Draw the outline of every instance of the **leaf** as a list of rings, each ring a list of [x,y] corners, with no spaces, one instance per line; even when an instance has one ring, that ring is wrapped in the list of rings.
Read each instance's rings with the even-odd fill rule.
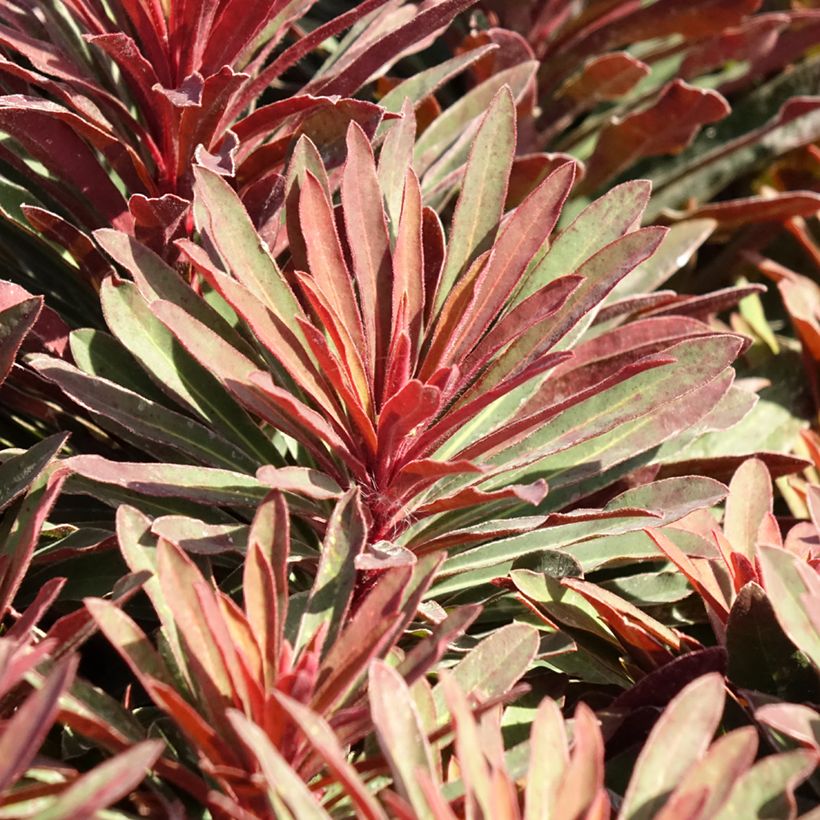
[[[657,820],[676,820],[680,817],[688,800],[699,801],[699,817],[707,818],[715,815],[735,782],[750,768],[755,759],[758,743],[755,727],[744,727],[717,738],[701,759],[692,767],[656,816]]]
[[[114,431],[118,432],[122,429],[140,439],[169,446],[189,457],[208,465],[251,471],[258,467],[258,462],[214,432],[211,428],[153,402],[102,378],[88,376],[65,362],[46,356],[34,355],[29,358],[30,365],[45,378],[57,385],[71,398],[81,406],[102,417],[115,423]]]
[[[346,622],[356,579],[355,561],[365,547],[368,537],[368,531],[358,489],[352,489],[341,497],[328,521],[322,546],[319,565],[303,616],[300,621],[298,635],[294,645],[297,650],[309,642],[323,626],[327,625],[326,647],[332,646],[338,633]]]
[[[78,659],[74,656],[54,667],[39,690],[29,696],[5,725],[3,734],[0,739],[0,790],[6,791],[24,773],[38,752],[57,715],[59,698],[68,687],[76,671]]]
[[[776,695],[785,694],[799,697],[801,692],[816,685],[815,672],[802,666],[793,645],[778,622],[772,601],[756,583],[750,581],[740,590],[730,612],[726,630],[726,645],[729,655],[728,676],[736,686]]]
[[[62,448],[66,440],[67,436],[63,434],[56,434],[38,442],[26,451],[18,455],[12,456],[0,464],[0,510],[4,509],[29,487],[43,471],[52,459]]]
[[[585,63],[581,71],[560,89],[559,94],[571,98],[575,103],[590,107],[601,101],[615,101],[626,94],[642,79],[650,73],[649,66],[632,56],[627,52],[614,52],[591,58]]]
[[[433,316],[438,315],[453,286],[477,257],[492,245],[505,202],[508,179],[513,157],[516,136],[513,99],[509,89],[503,88],[494,97],[476,134],[450,232],[445,263],[434,298]]]
[[[117,286],[106,280],[101,291],[102,310],[112,331],[164,391],[225,434],[244,444],[251,452],[258,453],[263,463],[276,463],[275,449],[208,371],[193,359],[171,333],[155,316],[132,284],[123,282]]]
[[[729,105],[720,94],[712,90],[696,88],[678,79],[668,85],[653,104],[641,111],[613,121],[602,129],[592,157],[588,160],[586,174],[582,182],[582,191],[594,192],[605,182],[643,157],[681,152],[692,140],[700,127],[723,118],[730,112]]]
[[[339,784],[349,796],[357,811],[357,816],[367,820],[386,820],[386,816],[359,776],[355,768],[346,760],[345,751],[330,725],[320,716],[304,705],[280,692],[275,692],[274,696],[277,702],[299,727],[308,743],[323,760]]]
[[[72,820],[72,818],[93,816],[97,811],[107,808],[126,796],[138,786],[163,752],[165,745],[162,740],[146,740],[119,754],[78,778],[59,795],[56,800],[37,814],[44,820]]]
[[[555,815],[557,807],[555,801],[569,760],[567,736],[564,721],[560,710],[554,700],[548,697],[542,700],[532,724],[530,743],[530,765],[527,781],[524,820],[551,820]]]
[[[708,748],[722,716],[725,697],[723,677],[717,674],[709,674],[693,682],[674,698],[654,727],[639,756],[619,814],[625,820],[654,817],[672,790],[677,786]]]
[[[475,693],[486,699],[503,695],[523,676],[537,652],[539,640],[537,631],[529,625],[513,623],[496,630],[483,640],[451,670],[451,675],[466,695]],[[442,713],[445,692],[439,683],[433,690],[438,714]]]
[[[718,813],[714,815],[715,820],[744,820],[751,817],[795,817],[796,811],[793,790],[814,771],[817,765],[817,753],[807,750],[797,750],[792,752],[766,757],[737,779],[726,801]]]
[[[820,632],[808,613],[805,599],[814,600],[820,595],[820,583],[813,569],[807,567],[803,572],[798,558],[783,549],[759,544],[757,554],[762,573],[763,584],[781,627],[798,648],[807,654],[816,668],[820,670]]]
[[[33,297],[26,299],[19,299],[15,298],[13,304],[6,304],[12,294],[6,294],[7,288],[0,292],[0,350],[0,384],[8,376],[23,340],[34,325],[42,309],[43,303],[42,297]]]
[[[772,512],[772,488],[771,479],[765,465],[759,459],[749,459],[740,466],[732,479],[726,505],[724,524],[724,534],[734,549],[753,561],[760,527],[766,514]]]
[[[266,495],[268,488],[256,479],[240,473],[220,469],[177,464],[166,464],[119,462],[111,461],[100,456],[82,455],[67,459],[62,463],[71,472],[93,480],[125,488],[141,494],[160,497],[185,498],[207,504],[235,504],[241,506],[256,506]]]
[[[329,820],[330,815],[322,809],[300,775],[294,771],[273,745],[263,730],[240,712],[233,710],[228,710],[228,717],[241,743],[257,760],[269,791],[280,796],[296,818],[307,820]]]
[[[416,707],[406,684],[399,673],[383,662],[373,661],[369,671],[369,694],[371,713],[380,747],[388,762],[400,794],[409,801],[419,819],[433,817],[418,781],[418,769],[425,771],[434,783],[436,779],[431,750]]]
[[[817,711],[810,707],[799,704],[787,703],[769,703],[755,710],[755,720],[805,747],[820,751],[820,716]]]

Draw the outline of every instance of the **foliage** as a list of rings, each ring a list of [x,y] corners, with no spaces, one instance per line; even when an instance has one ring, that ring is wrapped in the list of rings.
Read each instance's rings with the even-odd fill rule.
[[[812,3],[429,0],[252,0],[13,0],[0,6],[0,251],[10,282],[0,282],[0,530],[0,817],[427,818],[813,818],[820,789],[820,499],[818,251],[818,13]]]

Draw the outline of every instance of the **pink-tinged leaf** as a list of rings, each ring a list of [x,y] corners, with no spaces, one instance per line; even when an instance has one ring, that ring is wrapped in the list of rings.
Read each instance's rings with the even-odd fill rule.
[[[344,326],[344,337],[350,340],[351,349],[346,350],[348,361],[361,354],[365,344],[365,335],[353,285],[336,229],[332,206],[322,186],[312,174],[308,171],[301,187],[299,202],[299,215],[309,268],[317,287],[322,291],[330,306],[339,317]]]
[[[396,231],[396,239],[393,257],[394,278],[392,300],[392,314],[394,318],[394,333],[400,329],[396,318],[403,315],[402,330],[406,329],[409,346],[408,355],[411,365],[415,365],[424,321],[424,309],[427,296],[425,289],[425,250],[423,240],[423,210],[421,192],[417,178],[412,170],[408,170],[403,186],[403,197],[401,201],[401,214]]]
[[[441,406],[441,392],[438,388],[425,385],[417,379],[412,379],[397,394],[388,399],[379,415],[378,432],[380,460],[378,467],[380,473],[379,480],[384,483],[388,477],[388,472],[393,466],[391,462],[395,457],[404,438],[420,425],[425,425],[436,416]]]
[[[627,7],[626,12],[607,26],[591,25],[584,31],[585,36],[574,50],[582,54],[601,53],[625,45],[648,39],[678,34],[687,39],[700,39],[740,23],[746,15],[757,11],[761,0],[696,0],[683,6],[673,0],[661,0],[649,6],[637,6]]]
[[[338,94],[344,96],[350,96],[372,77],[383,66],[391,63],[406,49],[421,41],[447,25],[461,12],[472,4],[472,0],[435,0],[422,7],[412,19],[378,40],[354,59],[346,68],[326,81],[318,80],[315,90],[325,95]]]
[[[0,333],[0,384],[4,381],[10,372],[23,341],[34,325],[43,307],[43,296],[31,296],[23,292],[19,294],[12,292],[9,283],[0,283]]]
[[[115,226],[127,230],[131,222],[126,202],[98,161],[92,149],[73,129],[74,120],[85,122],[73,114],[69,124],[61,119],[64,111],[67,116],[70,112],[55,104],[45,104],[40,98],[11,95],[0,98],[0,125],[11,135],[37,160],[41,162],[57,176],[75,187],[82,196],[92,203],[103,219]]]
[[[290,547],[290,526],[287,506],[282,494],[274,491],[258,507],[248,536],[248,552],[243,579],[243,586],[247,619],[258,643],[262,658],[265,684],[270,687],[276,676],[284,634],[284,628],[288,605],[288,559]]]
[[[539,706],[532,724],[530,740],[530,762],[525,794],[525,807],[524,820],[552,820],[556,815],[556,800],[569,760],[568,743],[564,721],[560,709],[552,698],[545,697]]]
[[[58,665],[48,676],[40,689],[28,697],[25,702],[5,724],[3,733],[0,737],[0,790],[4,791],[13,784],[23,774],[37,754],[57,715],[59,698],[71,683],[77,668],[78,658],[74,657]]]
[[[771,513],[773,508],[773,492],[771,478],[763,462],[757,459],[748,459],[737,471],[730,482],[723,528],[731,548],[750,560],[754,562],[758,533],[767,513]]]
[[[604,752],[603,739],[597,718],[590,708],[581,701],[576,708],[574,715],[573,745],[569,760],[564,770],[556,794],[552,816],[557,820],[567,820],[581,816],[588,817],[590,812],[604,787]]]
[[[385,201],[385,208],[392,241],[395,243],[397,234],[408,172],[411,168],[414,147],[417,133],[416,118],[412,101],[405,97],[401,110],[401,119],[396,121],[390,126],[381,148],[378,167],[379,182]]]
[[[253,225],[239,198],[226,181],[216,174],[201,168],[195,168],[195,199],[199,206],[194,212],[203,223],[197,226],[209,237],[217,251],[238,282],[255,295],[288,328],[299,338],[300,334],[295,319],[304,316],[300,305],[267,249],[261,245]]]
[[[688,146],[701,126],[715,122],[726,116],[730,109],[725,99],[715,91],[699,89],[677,80],[665,88],[656,102],[644,110],[613,121],[602,129],[594,152],[586,166],[586,172],[581,188],[586,192],[593,192],[618,173],[644,157],[678,153]]]
[[[730,602],[726,600],[725,596],[716,583],[712,574],[704,574],[696,564],[669,538],[659,530],[645,530],[646,534],[650,537],[661,552],[681,571],[721,622],[725,623],[729,616]]]
[[[360,128],[352,124],[347,135],[347,156],[342,177],[341,190],[347,241],[353,263],[353,271],[358,287],[369,357],[369,368],[375,388],[376,400],[380,405],[383,382],[383,369],[375,365],[386,360],[390,337],[393,274],[388,231],[374,158],[367,137]]]
[[[257,471],[256,477],[263,483],[275,490],[299,495],[319,501],[337,499],[343,491],[336,482],[324,474],[314,469],[303,467],[291,467],[277,468],[269,465],[261,468]]]
[[[712,672],[687,685],[671,702],[653,728],[639,756],[622,805],[620,816],[627,820],[642,820],[654,817],[669,795],[706,752],[722,717],[725,698],[724,678],[720,675]]]
[[[317,97],[309,95],[300,95],[291,97],[257,108],[250,114],[237,122],[232,128],[241,142],[239,158],[243,158],[248,152],[249,148],[254,147],[264,138],[275,132],[280,125],[291,116],[304,113],[318,107],[330,104],[332,100],[326,97]]]
[[[225,470],[181,464],[162,464],[112,461],[96,455],[83,455],[69,458],[62,463],[71,472],[94,481],[112,484],[142,494],[161,497],[188,498],[207,504],[237,504],[243,506],[254,506],[264,497],[266,486],[246,474]]]
[[[94,35],[85,35],[84,40],[107,54],[123,72],[130,91],[138,101],[140,109],[148,118],[152,127],[157,129],[161,126],[156,105],[154,87],[160,84],[160,80],[151,61],[142,54],[139,46],[133,38],[122,32]]]
[[[464,693],[448,671],[442,671],[439,685],[455,725],[455,754],[465,793],[465,806],[467,816],[493,817],[491,783],[491,771],[488,760],[485,756],[477,723],[471,712],[470,706]]]
[[[105,277],[114,271],[99,251],[88,235],[60,216],[50,211],[30,205],[23,205],[21,209],[31,225],[48,239],[65,248],[77,262],[84,279],[94,290],[99,291],[100,284]]]
[[[305,319],[300,307],[293,308],[296,312],[285,321],[279,309],[271,310],[263,302],[271,296],[259,298],[259,292],[248,289],[234,279],[212,266],[205,251],[188,240],[181,240],[177,244],[206,280],[248,324],[261,343],[276,356],[297,384],[323,405],[331,417],[340,415],[337,397],[327,384],[311,355],[301,324]],[[164,303],[156,302],[151,305],[151,309],[158,317]],[[178,311],[169,306],[164,312],[178,315]],[[184,329],[179,334],[181,340],[187,335]],[[281,284],[291,292],[283,279]],[[192,355],[197,355],[195,346]]]
[[[412,574],[410,567],[399,567],[385,572],[369,594],[359,605],[322,661],[319,683],[309,705],[319,714],[325,713],[343,698],[365,674],[368,662],[382,653],[386,637],[390,637],[390,629],[402,609],[402,599]]]
[[[200,555],[216,555],[226,553],[245,553],[247,549],[247,526],[240,524],[208,524],[203,521],[185,516],[175,515],[164,515],[155,519],[151,528],[153,534],[173,543],[185,552]]]
[[[820,669],[820,629],[812,620],[806,605],[808,601],[814,601],[820,598],[820,579],[814,569],[784,549],[758,544],[757,555],[763,578],[763,585],[782,629],[798,648],[805,652],[816,667]]]
[[[536,153],[516,157],[511,168],[506,201],[504,211],[510,211],[517,207],[554,171],[568,162],[575,162],[577,167],[576,172],[579,180],[583,175],[583,164],[570,155],[565,153]]]
[[[321,757],[337,781],[348,795],[356,808],[356,816],[369,820],[386,820],[386,816],[355,769],[346,759],[346,753],[331,727],[321,716],[299,702],[275,691],[274,697],[282,708],[300,728],[305,739]]]
[[[30,631],[35,627],[57,598],[66,582],[65,578],[51,578],[41,586],[34,599],[26,608],[15,623],[4,633],[6,638],[16,640],[28,640]],[[0,686],[0,696],[2,693],[2,686]]]
[[[136,239],[159,254],[167,255],[171,244],[186,234],[186,221],[190,206],[189,201],[173,194],[166,194],[162,196],[149,198],[141,194],[135,194],[129,198],[128,206],[134,223],[133,233]]]
[[[421,641],[408,652],[397,668],[398,672],[410,687],[419,679],[443,657],[451,643],[464,633],[480,612],[478,605],[466,605],[452,610],[445,620],[435,626],[429,636]]]
[[[511,485],[497,490],[481,490],[474,487],[469,487],[447,496],[438,499],[422,506],[418,511],[421,516],[431,515],[442,512],[457,510],[492,502],[506,500],[522,503],[533,506],[540,504],[548,494],[548,483],[541,478],[530,484]]]
[[[485,638],[452,669],[451,673],[455,681],[467,696],[474,695],[483,700],[502,696],[511,690],[525,673],[538,651],[539,641],[538,632],[531,626],[521,623],[512,623],[498,629]],[[439,716],[445,701],[444,694],[440,682],[433,691]]]
[[[285,200],[285,178],[278,173],[271,173],[248,185],[243,191],[241,196],[243,205],[247,210],[260,237],[275,251],[281,228],[281,213]]]
[[[561,579],[562,585],[570,588],[582,595],[592,606],[630,652],[649,670],[662,665],[670,660],[673,651],[679,651],[682,646],[680,633],[665,626],[625,600],[610,592],[590,582],[569,578]]]
[[[688,801],[697,801],[699,810],[696,816],[704,819],[715,816],[733,785],[751,766],[754,761],[758,745],[757,735],[754,727],[743,727],[718,738],[683,778],[671,796],[656,816],[657,820],[676,820],[687,815],[683,810]]]
[[[427,290],[428,296],[433,302],[431,316],[438,316],[453,287],[476,258],[492,246],[505,203],[509,174],[515,149],[516,133],[513,98],[508,88],[502,88],[495,96],[476,134],[453,219],[445,264],[435,290]]]
[[[425,206],[422,212],[422,234],[424,269],[424,325],[428,325],[432,317],[433,301],[432,297],[439,285],[439,281],[443,270],[446,251],[444,228],[438,215],[432,208]]]
[[[288,391],[275,385],[270,374],[262,371],[257,371],[250,376],[250,380],[273,413],[262,412],[262,416],[284,431],[292,434],[282,420],[292,420],[296,422],[296,438],[310,446],[310,436],[325,443],[333,455],[343,460],[356,474],[362,474],[364,468],[352,451],[353,445],[345,429],[329,423],[325,416],[303,404]],[[309,437],[306,441],[301,431],[307,432]],[[336,472],[330,467],[331,474]],[[321,450],[317,453],[321,458]]]
[[[371,713],[380,745],[393,773],[398,791],[412,806],[418,816],[424,816],[427,809],[427,804],[417,778],[418,769],[425,771],[432,780],[436,779],[432,753],[417,707],[403,678],[395,669],[380,661],[373,661],[369,671],[369,694]]]
[[[820,752],[820,716],[817,711],[805,705],[789,703],[771,703],[763,706],[755,711],[755,719],[778,732],[796,741],[802,746]]]
[[[332,646],[337,635],[347,621],[353,595],[356,576],[355,562],[366,546],[368,539],[368,529],[360,494],[358,489],[351,489],[339,499],[327,523],[319,564],[311,591],[299,625],[299,632],[293,648],[298,649],[309,642],[323,626],[327,627],[326,646]]]
[[[614,101],[631,91],[638,82],[649,74],[650,67],[626,52],[612,52],[588,59],[579,74],[571,79],[560,91],[561,95],[570,98],[575,104],[590,107],[602,101]]]
[[[794,819],[797,815],[797,806],[793,790],[816,770],[818,763],[818,753],[802,749],[781,754],[771,755],[758,762],[734,782],[732,790],[718,813],[712,816],[717,820],[745,820],[750,817],[758,817],[765,813],[778,817]]]
[[[91,817],[125,797],[139,785],[164,751],[165,743],[161,740],[146,740],[99,765],[73,782],[57,798],[38,814],[44,820],[73,820],[80,817]]]
[[[259,764],[264,781],[270,791],[277,794],[292,812],[292,816],[309,820],[330,820],[330,815],[323,810],[301,776],[295,772],[277,750],[263,730],[256,724],[237,711],[229,710],[228,717],[236,734],[247,751],[254,756]]]
[[[32,556],[42,528],[60,493],[68,472],[60,467],[49,474],[38,479],[25,497],[0,550],[0,561],[5,561],[5,567],[0,578],[0,614],[5,614],[15,597],[31,561]]]
[[[531,260],[552,232],[575,178],[575,163],[568,163],[556,170],[519,206],[504,226],[494,244],[490,257],[476,282],[474,299],[455,331],[452,346],[441,364],[447,365],[451,360],[460,361],[477,344],[487,328],[501,312],[509,296],[517,287]]]
[[[715,68],[720,68],[731,62],[757,61],[771,50],[778,41],[778,34],[789,25],[789,15],[777,13],[763,13],[745,20],[738,27],[725,29],[717,36],[696,44],[689,48],[679,70],[679,76],[685,79],[699,76]]]
[[[368,139],[372,138],[386,114],[383,108],[367,101],[350,99],[340,99],[311,111],[294,131],[261,146],[240,165],[237,174],[239,185],[244,185],[274,170],[281,170],[287,158],[294,139],[304,137],[314,143],[325,166],[329,170],[341,165],[345,157],[345,137],[352,122],[361,127]]]
[[[102,599],[87,598],[83,602],[100,630],[129,666],[136,678],[146,685],[158,681],[173,687],[174,680],[162,658],[136,623],[117,606],[110,602]]]
[[[226,65],[211,75],[206,77],[200,94],[199,107],[183,107],[179,119],[176,175],[181,181],[181,191],[187,195],[190,191],[192,161],[199,164],[200,158],[210,151],[220,158],[218,162],[228,167],[232,177],[237,153],[241,142],[234,130],[224,130],[229,121],[224,118],[225,110],[246,83],[248,77],[243,73],[238,73]]]
[[[511,373],[516,373],[521,367],[522,358],[534,350],[544,352],[562,341],[571,331],[577,335],[578,328],[584,328],[592,320],[596,308],[620,280],[655,251],[666,233],[663,228],[645,228],[628,234],[604,247],[577,268],[573,273],[584,278],[556,313],[536,324],[503,352],[474,385],[471,391],[487,390]],[[516,295],[516,303],[530,293],[528,279],[524,292]],[[545,262],[560,249],[557,240]],[[538,275],[536,271],[530,279],[535,280]]]
[[[320,369],[332,388],[336,390],[350,422],[354,426],[369,454],[375,456],[377,445],[377,439],[371,414],[372,402],[370,383],[365,373],[365,367],[359,352],[353,345],[351,340],[342,332],[337,318],[315,289],[312,282],[308,276],[297,272],[297,276],[308,299],[341,353],[344,362],[330,349],[325,334],[315,326],[305,321],[300,321],[300,325]]]

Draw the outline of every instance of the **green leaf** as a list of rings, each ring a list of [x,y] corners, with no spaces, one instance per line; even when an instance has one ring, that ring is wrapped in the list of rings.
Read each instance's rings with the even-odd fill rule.
[[[299,632],[293,648],[297,650],[310,641],[321,626],[327,624],[328,631],[325,641],[325,647],[331,647],[346,619],[356,578],[355,560],[365,547],[368,532],[358,490],[354,489],[347,492],[338,502],[328,522],[322,546],[319,565],[304,615],[300,621]]]
[[[451,674],[465,694],[477,693],[485,699],[502,695],[515,685],[528,669],[538,650],[539,638],[537,630],[527,624],[513,623],[496,630],[483,640],[451,670]],[[440,682],[433,690],[438,715],[443,715],[445,700],[443,687]]]
[[[504,209],[509,174],[515,149],[516,134],[514,101],[509,89],[504,86],[493,99],[476,135],[467,167],[450,234],[446,259],[436,292],[432,315],[437,316],[453,286],[477,257],[491,247]]]
[[[115,433],[122,427],[130,434],[149,443],[166,445],[203,464],[253,472],[259,463],[216,433],[210,428],[105,379],[89,376],[60,359],[36,354],[29,357],[28,363],[45,378],[56,384],[72,399],[90,411],[102,417],[102,425],[107,419],[116,423]]]
[[[40,441],[22,454],[12,456],[0,464],[0,510],[4,509],[16,498],[25,491],[30,484],[39,476],[51,460],[61,449],[67,438],[66,434],[56,434]]]
[[[162,754],[166,744],[160,740],[148,740],[134,746],[99,765],[73,782],[54,802],[36,814],[40,820],[73,820],[80,817],[90,817],[125,797],[139,785]]]
[[[258,459],[260,464],[281,462],[276,449],[205,367],[196,362],[171,333],[154,315],[133,284],[125,282],[115,285],[106,280],[101,291],[101,300],[107,323],[119,340],[162,388],[177,401],[194,411],[203,419],[243,446]]]

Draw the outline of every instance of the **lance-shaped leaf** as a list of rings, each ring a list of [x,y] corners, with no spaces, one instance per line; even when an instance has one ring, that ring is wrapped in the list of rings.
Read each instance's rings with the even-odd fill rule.
[[[688,685],[671,703],[653,729],[639,757],[621,808],[622,818],[652,818],[674,788],[707,750],[723,713],[725,694],[724,683],[721,675],[709,674]]]

